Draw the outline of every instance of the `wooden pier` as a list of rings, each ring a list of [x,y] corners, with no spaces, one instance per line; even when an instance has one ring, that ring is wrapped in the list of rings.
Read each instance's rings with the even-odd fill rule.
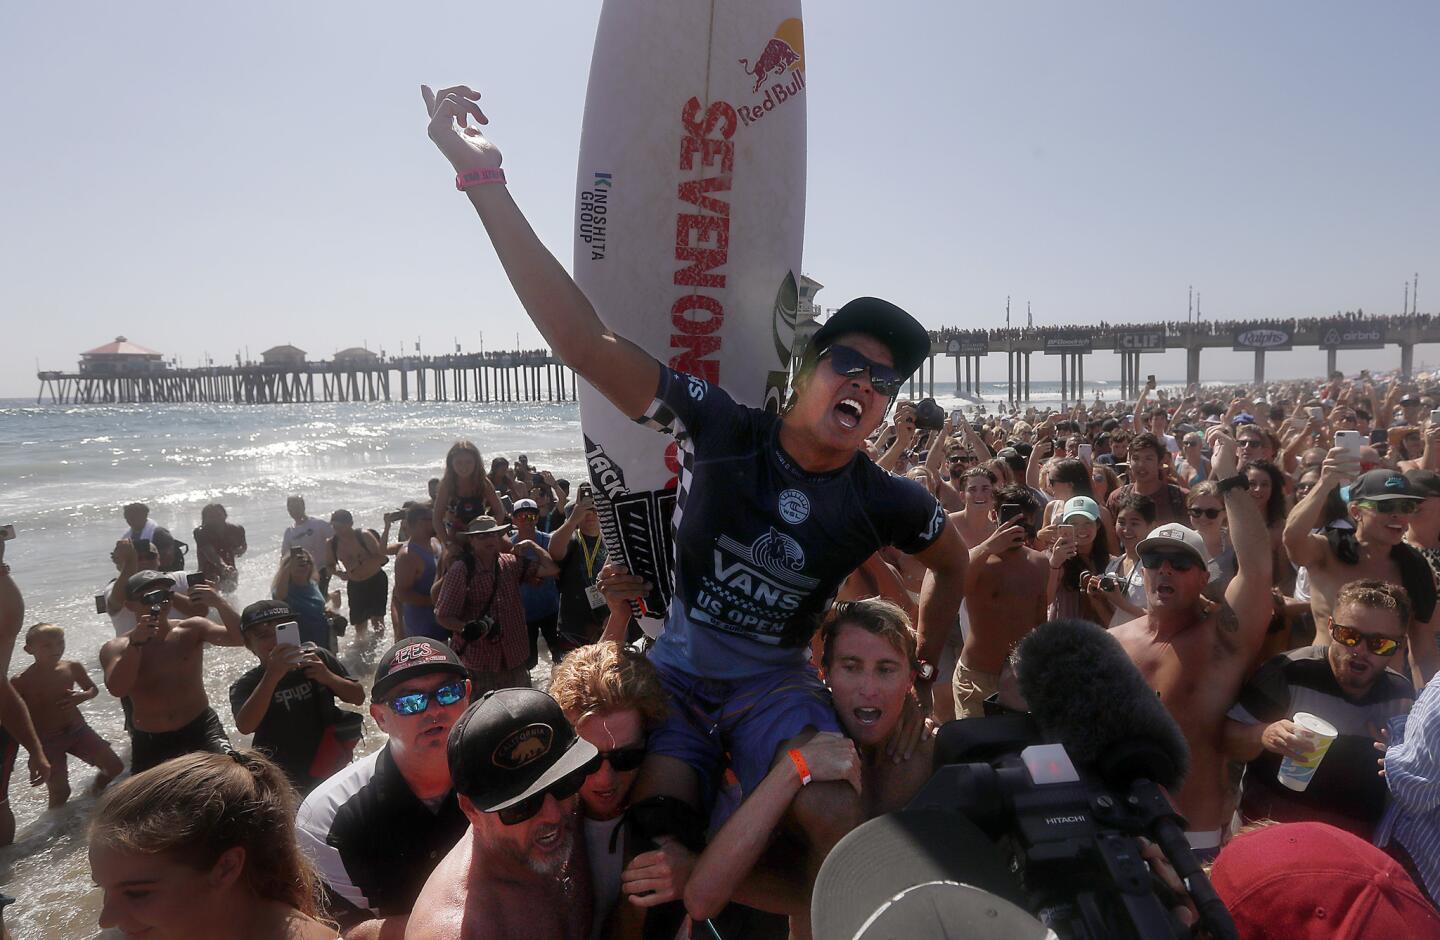
[[[182,368],[91,369],[74,372],[39,371],[40,386],[36,403],[215,403],[258,404],[367,401],[563,402],[577,400],[576,378],[573,371],[547,352],[482,353],[366,360],[343,360]]]

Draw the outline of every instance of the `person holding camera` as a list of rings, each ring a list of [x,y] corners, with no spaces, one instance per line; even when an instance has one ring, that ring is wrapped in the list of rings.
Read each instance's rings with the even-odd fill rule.
[[[279,766],[300,794],[305,794],[348,762],[355,739],[345,742],[336,738],[335,729],[341,714],[334,702],[337,698],[355,706],[365,703],[365,691],[331,652],[310,642],[278,643],[277,626],[296,620],[289,607],[282,602],[262,600],[246,606],[240,620],[246,646],[260,662],[229,686],[230,704],[238,733],[255,735],[251,744]]]
[[[299,624],[302,640],[332,652],[336,651],[337,641],[328,614],[326,598],[319,587],[317,567],[314,559],[306,549],[295,546],[281,561],[271,585],[271,599],[285,604]]]
[[[560,595],[560,605],[558,631],[562,641],[573,647],[596,642],[604,629],[608,613],[606,598],[596,584],[601,568],[606,564],[607,553],[590,484],[584,483],[577,488],[577,498],[569,518],[550,536],[549,553],[561,570],[557,578]]]
[[[475,517],[459,535],[465,540],[461,558],[446,569],[435,605],[436,621],[451,634],[451,644],[471,673],[474,697],[494,689],[531,686],[531,679],[526,665],[529,654],[528,633],[519,586],[532,574],[552,578],[560,571],[548,553],[533,541],[522,540],[514,544],[514,554],[502,552],[503,538],[515,530],[512,525],[502,525],[490,516]]]
[[[241,646],[244,642],[237,617],[220,624],[199,616],[173,622],[169,616],[174,578],[158,571],[139,571],[125,582],[126,605],[138,617],[135,629],[104,644],[99,655],[107,690],[116,697],[129,697],[131,705],[132,772],[137,774],[176,756],[195,751],[224,752],[229,746],[228,736],[217,714],[210,706],[204,687],[204,645]],[[208,585],[202,589],[207,594],[215,593]]]
[[[1155,507],[1150,498],[1133,492],[1117,502],[1116,529],[1123,553],[1112,560],[1101,575],[1092,577],[1085,586],[1087,594],[1109,626],[1117,626],[1144,614],[1146,610],[1145,591],[1137,545],[1155,526]]]

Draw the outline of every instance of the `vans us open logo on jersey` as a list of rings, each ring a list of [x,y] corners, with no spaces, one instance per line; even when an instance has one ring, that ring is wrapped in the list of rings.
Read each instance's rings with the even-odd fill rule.
[[[778,504],[779,513],[783,520],[793,525],[797,525],[804,522],[808,518],[810,511],[810,500],[802,491],[791,488],[782,491],[779,495]]]

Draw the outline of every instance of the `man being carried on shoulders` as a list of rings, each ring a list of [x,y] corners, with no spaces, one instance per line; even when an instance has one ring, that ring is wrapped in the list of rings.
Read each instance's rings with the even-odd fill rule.
[[[1204,540],[1197,531],[1173,523],[1156,527],[1138,546],[1147,596],[1147,613],[1112,630],[1184,733],[1191,755],[1191,771],[1174,799],[1191,827],[1187,835],[1197,854],[1213,857],[1218,852],[1229,813],[1228,760],[1223,750],[1224,720],[1258,654],[1271,618],[1271,555],[1268,531],[1257,504],[1247,493],[1248,479],[1236,472],[1234,439],[1221,437],[1212,461],[1227,511],[1238,570],[1220,597],[1204,594],[1209,577]]]
[[[583,293],[536,236],[503,185],[499,152],[469,121],[483,122],[473,90],[459,86],[436,94],[422,88],[430,114],[429,135],[468,185],[467,192],[524,307],[559,357],[599,390],[622,414],[677,439],[681,465],[674,516],[674,585],[664,631],[650,655],[673,702],[682,704],[653,736],[635,799],[666,795],[698,810],[708,806],[727,754],[745,793],[755,790],[775,760],[820,732],[839,732],[838,721],[808,656],[808,643],[843,580],[875,551],[890,544],[918,557],[929,570],[920,601],[918,697],[928,707],[937,660],[961,600],[967,559],[962,540],[933,496],[920,483],[891,476],[860,453],[905,380],[930,355],[930,335],[907,312],[882,300],[864,297],[844,305],[812,338],[782,416],[742,406],[716,385],[664,366],[640,348],[606,328]],[[808,847],[802,868],[809,883],[831,847],[861,819],[859,795],[845,783],[833,781],[804,788],[789,807]],[[806,917],[791,919],[798,933],[809,934]]]

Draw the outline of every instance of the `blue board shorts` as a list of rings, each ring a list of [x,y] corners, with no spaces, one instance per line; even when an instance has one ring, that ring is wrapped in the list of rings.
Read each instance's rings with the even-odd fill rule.
[[[770,671],[754,677],[737,680],[709,680],[655,664],[671,707],[666,721],[648,737],[648,752],[679,759],[698,773],[704,812],[711,808],[727,758],[746,796],[754,790],[768,773],[780,744],[808,730],[839,733],[841,729],[828,688],[821,682],[814,667],[806,664]]]

